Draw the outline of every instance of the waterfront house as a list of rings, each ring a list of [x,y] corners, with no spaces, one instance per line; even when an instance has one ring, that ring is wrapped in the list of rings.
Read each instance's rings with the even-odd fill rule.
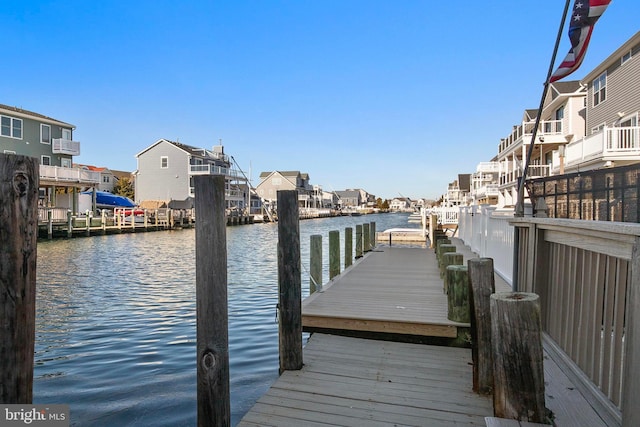
[[[335,192],[339,199],[339,204],[341,208],[354,208],[362,206],[363,204],[361,193],[359,190],[345,190],[343,191],[337,191]]]
[[[640,32],[639,31],[582,79],[581,84],[587,88],[586,99],[586,114],[585,133],[579,137],[574,138],[564,147],[553,152],[552,173],[557,174],[576,172],[607,167],[622,166],[640,162]]]
[[[174,201],[184,201],[194,196],[193,176],[198,175],[225,175],[225,188],[226,208],[236,210],[243,210],[249,206],[249,192],[248,181],[241,172],[232,167],[232,162],[230,157],[224,153],[224,146],[216,145],[210,150],[164,139],[160,139],[153,144],[136,154],[137,164],[137,169],[135,173],[135,202],[140,202],[152,200],[169,202]]]
[[[98,186],[100,182],[100,175],[94,171],[73,167],[73,157],[80,154],[80,142],[73,140],[74,125],[34,112],[16,107],[0,104],[0,152],[34,157],[38,159],[40,164],[39,173],[40,188],[39,203],[41,207],[62,207],[66,218],[66,208],[77,212],[78,194],[81,190]]]
[[[476,171],[471,176],[471,182],[470,191],[468,196],[469,204],[489,204],[494,205],[498,203],[499,189],[499,164],[496,160],[496,156],[491,162],[480,162],[477,166]]]
[[[553,159],[553,152],[570,142],[583,137],[585,133],[585,108],[586,88],[577,81],[550,83],[544,102],[534,145],[534,149],[527,172],[527,177],[532,178],[549,176]],[[537,110],[525,110],[520,123],[513,126],[511,133],[499,142],[497,160],[499,167],[499,185],[498,206],[514,206],[517,200],[517,185],[518,179],[522,174],[526,157],[528,153],[538,112]]]
[[[294,190],[298,192],[298,196],[299,206],[307,208],[317,207],[317,203],[314,189],[309,182],[309,174],[298,171],[273,171],[271,172],[262,172],[260,175],[260,182],[256,187],[256,191],[259,196],[271,206],[275,206],[277,201],[277,191],[284,190]]]
[[[455,180],[448,185],[447,193],[443,197],[442,206],[449,207],[463,205],[467,204],[469,194],[471,187],[471,174],[458,174],[458,180]]]
[[[391,201],[389,205],[389,209],[392,211],[407,211],[411,210],[411,202],[408,198],[402,197],[398,198],[395,198]]]
[[[74,163],[74,167],[91,171],[95,172],[99,174],[99,185],[95,188],[99,191],[113,192],[114,186],[117,180],[113,172],[106,167],[98,167],[93,165],[75,164]]]

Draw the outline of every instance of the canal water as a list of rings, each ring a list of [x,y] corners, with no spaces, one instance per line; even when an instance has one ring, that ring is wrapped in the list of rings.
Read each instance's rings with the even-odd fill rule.
[[[105,236],[38,242],[34,403],[70,404],[71,424],[79,426],[191,426],[196,424],[196,380],[195,357],[196,330],[195,289],[195,229]],[[277,297],[277,223],[227,227],[230,377],[232,424],[236,424],[278,376],[278,330],[275,321]],[[338,229],[343,242],[345,227],[354,227],[359,224],[375,222],[377,231],[395,227],[419,227],[408,223],[408,214],[377,214],[357,217],[342,217],[300,221],[303,297],[308,296],[309,240],[312,234],[323,235],[324,283],[328,278],[328,232]]]

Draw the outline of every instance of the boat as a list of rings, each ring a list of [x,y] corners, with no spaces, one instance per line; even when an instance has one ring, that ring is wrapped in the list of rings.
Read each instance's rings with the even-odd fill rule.
[[[105,191],[95,191],[96,209],[108,209],[112,210],[117,209],[123,209],[130,210],[127,214],[133,213],[136,215],[143,214],[143,210],[139,209],[134,209],[138,207],[132,200],[127,197],[115,194]],[[86,191],[81,194],[93,195],[93,191]]]

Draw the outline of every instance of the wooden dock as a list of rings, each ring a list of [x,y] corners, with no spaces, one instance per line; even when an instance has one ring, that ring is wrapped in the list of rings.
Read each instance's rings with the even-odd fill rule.
[[[459,328],[465,328],[469,325],[447,320],[446,302],[433,251],[419,248],[377,247],[303,303],[303,325],[306,330],[315,331],[304,348],[302,369],[298,371],[285,371],[272,387],[240,421],[240,426],[378,426],[399,425],[422,426],[531,426],[535,424],[493,418],[492,398],[472,393],[471,350],[463,348],[361,338],[343,335],[381,334],[387,339],[414,337],[456,338]],[[545,353],[546,406],[554,413],[556,426],[599,427],[607,425],[558,366]],[[466,259],[476,256],[458,240],[453,240]],[[508,290],[508,285],[496,275],[496,290]]]
[[[343,337],[314,333],[305,347],[303,369],[299,371],[286,371],[243,419],[238,426],[380,426],[401,425],[424,426],[485,426],[484,417],[492,414],[491,398],[477,395],[471,391],[470,351],[466,349]]]
[[[450,321],[447,317],[447,297],[443,290],[443,282],[441,278],[433,250],[401,247],[380,247],[370,253],[325,286],[321,292],[313,294],[303,302],[302,324],[305,330],[311,332],[318,330],[351,331],[411,335],[423,337],[436,337],[457,338],[459,328],[468,328],[469,324]],[[496,280],[496,288],[501,291],[509,291],[509,286],[497,275]],[[465,259],[476,256],[461,247],[466,253]]]

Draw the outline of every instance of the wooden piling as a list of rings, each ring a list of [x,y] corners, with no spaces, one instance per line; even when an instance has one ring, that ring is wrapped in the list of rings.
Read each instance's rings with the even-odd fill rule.
[[[444,278],[444,270],[442,266],[442,258],[444,253],[455,252],[456,252],[457,249],[455,245],[449,244],[439,244],[438,246],[437,259],[440,271],[440,274],[441,278]]]
[[[339,231],[333,230],[335,231],[329,231],[329,280],[340,274],[340,246]]]
[[[440,246],[445,245],[451,245],[451,240],[449,239],[442,238],[436,241],[436,243],[435,254],[436,252],[436,258],[438,261],[439,263],[440,251]]]
[[[277,191],[278,221],[278,269],[279,291],[279,334],[280,374],[286,370],[299,370],[303,367],[302,350],[301,294],[301,274],[299,222],[298,193],[294,190]]]
[[[363,252],[368,252],[371,250],[370,243],[370,226],[368,223],[364,223],[363,226],[363,240],[362,238],[363,244]]]
[[[543,350],[541,336],[541,322],[539,298],[537,294],[510,292],[493,294],[490,298],[490,306],[492,330],[492,349],[494,380],[494,413],[496,417],[536,423],[543,423],[547,422],[544,392]]]
[[[312,235],[310,238],[310,289],[310,294],[311,294],[322,289],[322,235]]]
[[[452,321],[463,323],[469,323],[470,319],[469,299],[468,292],[468,277],[467,266],[461,265],[450,265],[446,270],[448,285],[448,291],[447,295],[448,305],[448,319]]]
[[[450,265],[463,265],[464,258],[462,253],[454,252],[447,252],[442,255],[442,263],[441,278],[443,278],[443,291],[446,295],[448,292],[448,275],[444,273],[446,272],[446,268]]]
[[[357,259],[362,257],[363,255],[363,245],[362,243],[363,229],[362,225],[357,224],[359,225],[356,225],[356,241],[355,258]]]
[[[197,418],[199,426],[228,426],[230,422],[230,402],[228,340],[227,262],[225,210],[225,181],[223,176],[194,176],[195,196],[195,208],[198,213],[198,220],[196,224],[196,281],[197,325]]]
[[[73,216],[71,211],[69,210],[67,213],[67,238],[69,238],[73,237]],[[52,236],[50,233],[49,238],[52,238]]]
[[[36,271],[37,252],[39,167],[37,159],[26,156],[0,154],[0,254],[0,305],[0,398],[0,404],[32,404],[35,325]]]
[[[376,222],[372,221],[369,228],[370,230],[370,247],[371,249],[375,248],[376,244],[377,244],[376,239]]]
[[[353,248],[352,250],[353,242],[353,227],[345,227],[345,248],[344,265],[345,269],[352,265],[353,257]]]
[[[491,394],[493,387],[493,367],[492,362],[491,331],[490,298],[491,294],[495,293],[495,280],[493,262],[493,258],[474,258],[467,261],[470,288],[469,297],[472,350],[473,370],[473,391],[482,394]]]

